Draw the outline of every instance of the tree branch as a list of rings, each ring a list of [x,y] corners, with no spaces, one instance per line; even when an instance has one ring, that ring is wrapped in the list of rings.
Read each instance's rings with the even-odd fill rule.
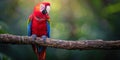
[[[48,38],[47,37],[46,41],[43,41],[41,38],[37,37],[36,40],[33,40],[32,37],[24,36],[19,36],[8,34],[0,34],[0,43],[15,44],[29,44],[29,45],[33,44],[37,44],[37,45],[50,47],[63,49],[76,50],[88,50],[103,49],[120,49],[120,40],[113,41],[109,41],[97,40],[86,40],[72,41],[60,40]]]

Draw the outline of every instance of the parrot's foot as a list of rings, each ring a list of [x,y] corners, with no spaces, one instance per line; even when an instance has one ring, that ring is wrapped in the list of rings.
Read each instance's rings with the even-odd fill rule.
[[[44,43],[46,43],[46,40],[47,36],[43,35],[41,38],[43,39]]]
[[[32,36],[33,41],[34,40],[36,40],[36,36],[37,37],[34,33]]]

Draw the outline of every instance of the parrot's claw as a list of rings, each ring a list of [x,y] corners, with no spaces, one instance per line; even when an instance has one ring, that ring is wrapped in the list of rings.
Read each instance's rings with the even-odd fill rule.
[[[37,37],[34,33],[32,36],[33,41],[34,40],[36,40],[36,36]]]
[[[46,40],[47,36],[43,35],[41,38],[43,39],[44,43],[46,43]]]

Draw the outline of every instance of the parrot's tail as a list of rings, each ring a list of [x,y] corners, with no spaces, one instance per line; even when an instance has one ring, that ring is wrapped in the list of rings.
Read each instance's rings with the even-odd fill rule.
[[[45,60],[46,58],[46,47],[43,47],[43,48],[40,53],[39,51],[37,55],[38,59],[39,60]]]
[[[40,49],[36,48],[36,45],[32,45],[34,51],[38,58],[38,60],[45,60],[46,56],[46,48],[48,47],[40,47],[38,48]]]

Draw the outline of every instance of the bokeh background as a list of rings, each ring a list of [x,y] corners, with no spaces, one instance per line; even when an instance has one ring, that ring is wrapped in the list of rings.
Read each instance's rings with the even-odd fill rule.
[[[51,4],[51,9],[50,13],[51,21],[51,38],[69,40],[94,40],[98,39],[109,40],[116,40],[120,39],[120,0],[46,0],[44,1],[49,1]],[[42,0],[0,0],[0,34],[5,33],[13,34],[18,35],[27,35],[27,22],[28,16],[32,13],[33,9],[34,6]],[[81,50],[83,51],[77,50],[66,50],[62,49],[50,48],[48,46],[47,52],[47,56],[46,60],[120,60],[120,50]],[[32,49],[30,45],[20,45],[4,44],[0,44],[0,60],[37,60],[37,58]]]

